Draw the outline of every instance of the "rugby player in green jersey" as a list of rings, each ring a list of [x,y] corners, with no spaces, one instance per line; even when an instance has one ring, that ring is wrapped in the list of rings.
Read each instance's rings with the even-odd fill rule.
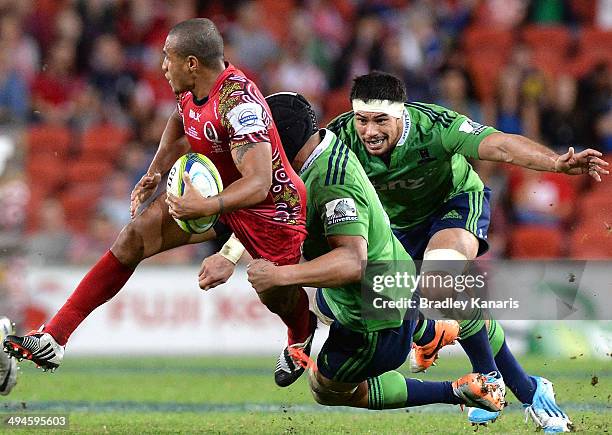
[[[535,170],[566,173],[571,175],[588,174],[600,182],[600,175],[609,173],[599,151],[589,149],[576,154],[571,147],[566,154],[560,155],[522,136],[506,134],[479,124],[456,112],[434,104],[408,103],[405,87],[400,79],[385,73],[374,72],[355,78],[350,96],[354,110],[338,116],[328,126],[357,156],[374,187],[389,216],[392,230],[414,260],[425,260],[424,267],[432,264],[431,260],[472,260],[488,250],[487,231],[489,223],[489,191],[468,162],[468,158],[510,163]],[[500,325],[494,320],[488,320],[488,332],[481,312],[475,309],[471,318],[461,321],[460,342],[470,359],[475,373],[498,372],[538,425],[551,431],[567,431],[572,427],[569,418],[555,405],[552,384],[544,378],[527,375],[510,352]],[[433,363],[437,340],[425,350],[416,348],[414,366],[420,371]],[[486,422],[496,418],[497,414],[476,411],[469,414],[471,422]],[[426,287],[421,289],[424,297],[440,290]]]
[[[309,371],[309,382],[315,401],[329,406],[341,405],[375,409],[397,408],[435,403],[470,404],[494,411],[500,410],[503,405],[503,394],[498,385],[483,374],[471,373],[454,382],[426,382],[406,378],[395,370],[405,362],[409,352],[418,314],[418,305],[411,307],[400,302],[413,299],[413,288],[394,283],[377,289],[368,285],[368,277],[376,281],[376,276],[369,277],[366,266],[374,262],[383,268],[375,270],[391,277],[397,269],[415,276],[415,264],[392,232],[388,218],[373,187],[355,155],[329,130],[318,130],[314,113],[310,105],[302,96],[291,93],[279,93],[266,98],[279,131],[287,158],[303,180],[308,192],[307,215],[308,236],[303,245],[303,255],[308,261],[297,265],[279,266],[265,260],[252,260],[247,269],[249,281],[259,293],[284,283],[300,284],[318,288],[316,295],[315,312],[330,325],[329,334],[314,366],[302,348],[291,348],[292,358],[313,369]],[[376,316],[368,309],[373,294],[391,303]]]

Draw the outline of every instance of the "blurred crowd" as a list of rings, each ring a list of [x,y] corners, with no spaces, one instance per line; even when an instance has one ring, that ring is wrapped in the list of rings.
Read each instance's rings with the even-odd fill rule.
[[[440,104],[509,133],[523,134],[564,153],[568,146],[598,148],[612,160],[612,0],[256,0],[0,0],[0,232],[1,252],[21,252],[35,263],[91,265],[109,246],[128,219],[130,191],[147,168],[176,100],[161,72],[161,51],[166,33],[175,23],[197,16],[210,17],[226,38],[225,57],[257,82],[264,94],[285,90],[299,91],[312,101],[324,122],[350,108],[348,94],[352,77],[378,68],[404,78],[410,99]],[[494,193],[490,258],[539,257],[612,258],[612,210],[608,204],[612,189],[607,179],[598,187],[587,178],[526,171],[506,166],[473,162]],[[185,247],[159,256],[155,262],[197,262],[216,246]]]

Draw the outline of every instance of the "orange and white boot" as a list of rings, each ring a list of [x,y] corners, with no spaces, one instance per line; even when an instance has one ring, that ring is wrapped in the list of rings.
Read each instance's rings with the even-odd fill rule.
[[[440,349],[447,345],[455,343],[459,335],[460,328],[458,322],[454,320],[439,320],[435,322],[435,334],[433,339],[429,343],[422,346],[418,346],[413,344],[413,348],[410,354],[410,368],[413,373],[423,372],[433,365],[438,357],[438,353]]]
[[[471,373],[453,382],[452,385],[454,394],[464,402],[462,405],[479,408],[494,412],[501,411],[505,405],[505,387],[502,380],[496,377],[491,374],[487,375],[476,373]]]

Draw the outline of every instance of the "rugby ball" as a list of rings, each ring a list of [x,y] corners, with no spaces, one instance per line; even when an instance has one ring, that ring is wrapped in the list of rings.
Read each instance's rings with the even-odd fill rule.
[[[185,184],[182,175],[186,171],[189,175],[193,186],[205,197],[215,196],[223,190],[221,177],[217,169],[210,159],[203,155],[198,153],[189,153],[179,158],[175,163],[168,174],[167,187],[167,191],[179,197],[183,195]],[[218,220],[218,215],[189,220],[175,219],[180,228],[189,233],[204,233],[215,225]]]

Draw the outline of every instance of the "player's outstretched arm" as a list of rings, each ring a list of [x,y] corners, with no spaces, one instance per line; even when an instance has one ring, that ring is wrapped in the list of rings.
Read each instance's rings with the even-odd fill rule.
[[[326,287],[330,288],[337,287],[351,283],[358,282],[361,278],[363,264],[367,259],[367,241],[360,236],[328,236],[328,242],[333,249],[329,252],[311,261],[294,265],[276,266],[269,261],[260,259],[252,261],[247,268],[247,274],[250,283],[259,293],[274,287],[296,285],[315,287]]]
[[[136,185],[133,190],[130,198],[131,202],[130,209],[131,217],[134,218],[138,209],[155,191],[161,179],[161,176],[167,172],[178,158],[189,150],[189,144],[185,141],[178,142],[184,135],[182,120],[175,108],[168,121],[162,135],[158,149],[147,171]]]
[[[610,173],[606,168],[609,164],[601,159],[602,153],[593,149],[587,149],[576,154],[573,147],[569,148],[567,153],[560,155],[542,145],[523,136],[503,133],[493,133],[485,138],[478,147],[478,155],[481,160],[510,163],[530,169],[552,172],[560,172],[572,175],[588,174],[598,181],[601,181],[601,176]]]

